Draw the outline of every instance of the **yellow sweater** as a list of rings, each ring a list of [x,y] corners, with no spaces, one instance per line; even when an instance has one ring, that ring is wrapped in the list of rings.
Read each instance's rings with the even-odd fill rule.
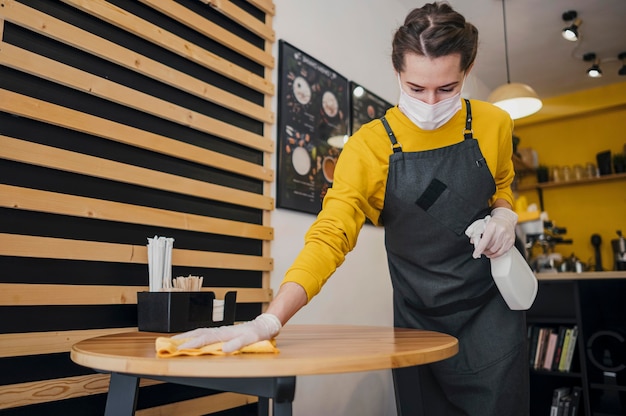
[[[296,282],[305,289],[309,300],[314,297],[356,244],[359,232],[367,217],[375,224],[379,225],[379,217],[384,204],[389,158],[392,153],[391,143],[380,120],[374,120],[360,128],[348,141],[341,154],[335,170],[333,186],[328,191],[323,201],[323,208],[305,236],[305,245],[285,275],[283,282]],[[513,205],[513,196],[510,186],[514,176],[512,160],[512,136],[513,122],[506,112],[486,102],[471,100],[473,136],[477,141],[496,184],[496,192],[490,200],[490,205],[497,199],[504,199]],[[463,108],[445,125],[435,130],[428,131],[420,129],[395,107],[387,111],[386,118],[404,152],[424,151],[451,145],[462,141],[465,127],[465,102]]]

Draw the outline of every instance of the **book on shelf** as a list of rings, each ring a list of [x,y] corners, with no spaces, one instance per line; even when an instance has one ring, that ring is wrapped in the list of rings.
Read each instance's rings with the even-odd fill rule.
[[[558,337],[558,333],[551,331],[548,336],[547,345],[543,365],[543,369],[547,370],[551,370],[553,362],[556,349],[556,345]]]
[[[570,371],[574,352],[576,345],[578,330],[577,325],[566,330],[565,336],[558,369],[560,371],[566,372]]]
[[[580,409],[582,389],[579,385],[574,387],[561,387],[554,389],[552,403],[550,410],[550,416],[580,416]]]
[[[567,328],[566,331],[563,343],[563,345],[559,362],[558,371],[564,371],[565,367],[565,363],[567,355],[567,350],[568,350],[572,332],[572,328]]]
[[[555,331],[551,331],[548,337],[548,345],[546,348],[546,356],[543,361],[543,370],[552,370],[552,364],[554,361],[554,354],[556,350],[556,342],[559,336]]]
[[[535,361],[533,367],[535,370],[539,370],[542,366],[546,353],[546,338],[548,334],[549,328],[539,328],[539,334],[537,338],[537,351],[535,351]]]
[[[557,416],[569,416],[571,411],[571,396],[568,394],[560,399],[558,407]]]
[[[530,368],[534,368],[535,358],[537,347],[539,332],[540,327],[532,325],[529,328],[529,360]]]
[[[578,386],[574,386],[571,391],[570,396],[571,397],[570,412],[568,416],[577,416],[581,415],[580,409],[581,405],[582,387]]]
[[[567,327],[562,325],[559,326],[557,339],[555,351],[552,364],[552,371],[558,371],[558,369],[562,352],[565,335]]]
[[[574,353],[577,342],[578,332],[578,326],[573,326],[570,341],[568,346],[564,370],[565,371],[570,372]]]
[[[553,390],[552,404],[550,410],[550,416],[565,416],[562,414],[562,410],[561,402],[564,397],[569,396],[570,392],[570,387],[560,387]],[[559,408],[561,405],[561,414],[559,414]]]

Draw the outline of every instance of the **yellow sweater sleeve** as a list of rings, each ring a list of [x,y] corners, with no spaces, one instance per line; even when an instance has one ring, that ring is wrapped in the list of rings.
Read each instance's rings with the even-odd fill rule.
[[[322,210],[305,235],[303,248],[285,275],[283,282],[296,282],[304,288],[309,300],[317,294],[328,279],[343,262],[347,254],[355,247],[359,232],[368,217],[377,226],[384,203],[389,157],[392,153],[391,144],[380,120],[375,120],[363,126],[349,139],[339,158],[334,175],[334,182],[324,198]],[[472,100],[473,131],[495,181],[497,189],[489,203],[501,198],[513,204],[513,197],[510,187],[514,174],[511,158],[512,150],[512,122],[508,114],[490,104]],[[423,151],[451,145],[463,140],[462,133],[465,127],[465,105],[445,126],[433,131],[425,131],[418,128],[395,107],[387,112],[386,117],[405,152]]]

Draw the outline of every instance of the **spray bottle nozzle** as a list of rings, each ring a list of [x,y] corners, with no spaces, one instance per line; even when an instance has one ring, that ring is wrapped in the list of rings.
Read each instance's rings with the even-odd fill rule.
[[[466,230],[465,233],[469,238],[471,243],[473,244],[475,249],[479,244],[487,224],[492,217],[488,214],[485,218],[474,221]]]

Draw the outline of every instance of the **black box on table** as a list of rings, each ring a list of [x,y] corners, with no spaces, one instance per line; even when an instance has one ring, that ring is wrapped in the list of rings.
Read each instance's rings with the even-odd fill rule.
[[[224,315],[223,320],[213,321],[213,303],[215,299],[215,293],[208,291],[182,292],[178,291],[166,292],[145,292],[137,292],[138,327],[139,331],[160,332],[170,333],[175,332],[183,332],[201,327],[213,327],[233,324],[235,319],[236,303],[236,291],[226,292],[224,299]]]

